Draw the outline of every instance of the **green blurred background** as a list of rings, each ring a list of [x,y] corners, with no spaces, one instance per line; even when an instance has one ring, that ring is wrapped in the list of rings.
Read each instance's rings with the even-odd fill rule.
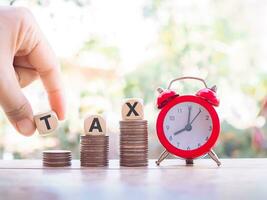
[[[59,58],[61,63],[68,105],[68,114],[66,119],[55,133],[46,137],[40,137],[37,133],[29,139],[20,135],[11,127],[2,111],[0,118],[0,157],[4,159],[25,158],[31,159],[40,158],[42,149],[71,149],[75,158],[79,156],[79,137],[82,132],[83,124],[83,118],[89,113],[100,113],[107,119],[110,142],[110,158],[118,158],[119,152],[119,129],[118,124],[122,99],[126,97],[139,97],[144,99],[145,105],[145,117],[149,122],[149,158],[156,158],[162,150],[155,132],[155,122],[158,111],[155,105],[157,94],[154,90],[159,86],[165,88],[171,79],[187,75],[201,77],[205,79],[210,87],[216,83],[221,102],[218,112],[221,119],[222,129],[220,137],[215,149],[220,157],[265,157],[267,153],[266,125],[267,105],[266,101],[267,85],[267,11],[266,1],[237,0],[201,0],[188,0],[184,1],[170,0],[137,0],[133,1],[117,0],[23,0],[12,1],[0,0],[0,5],[7,5],[24,6],[30,8]],[[40,82],[37,81],[23,91],[32,104],[35,112],[44,111],[49,109],[45,92]],[[181,94],[193,94],[203,86],[196,82],[188,82],[174,85],[174,89]]]

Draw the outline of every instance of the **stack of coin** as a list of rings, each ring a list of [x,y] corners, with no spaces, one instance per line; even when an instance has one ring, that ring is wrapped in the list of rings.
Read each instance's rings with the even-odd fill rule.
[[[79,139],[81,139],[80,144],[81,142],[80,157],[81,166],[86,167],[101,167],[108,166],[108,158],[109,140],[109,136],[101,135],[84,135]]]
[[[64,167],[71,166],[71,151],[63,150],[46,150],[48,151],[43,151],[43,166],[48,167]]]
[[[148,136],[147,121],[145,120],[122,120],[124,121],[120,121],[120,165],[123,166],[132,167],[136,167],[147,166],[148,164]]]

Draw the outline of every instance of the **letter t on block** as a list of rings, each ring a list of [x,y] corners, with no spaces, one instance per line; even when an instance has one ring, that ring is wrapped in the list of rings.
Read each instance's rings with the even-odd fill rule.
[[[56,113],[52,111],[48,111],[50,112],[42,113],[38,114],[34,116],[34,120],[38,131],[40,135],[46,135],[52,132],[57,129],[58,123],[58,119]]]

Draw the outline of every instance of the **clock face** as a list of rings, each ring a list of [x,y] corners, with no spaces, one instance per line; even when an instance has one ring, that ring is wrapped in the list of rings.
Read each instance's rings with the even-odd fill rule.
[[[181,102],[183,103],[176,104],[168,110],[163,121],[163,128],[166,138],[170,144],[176,148],[187,151],[188,150],[193,150],[197,149],[206,144],[210,137],[213,129],[212,119],[210,113],[204,107],[197,103],[191,102]]]

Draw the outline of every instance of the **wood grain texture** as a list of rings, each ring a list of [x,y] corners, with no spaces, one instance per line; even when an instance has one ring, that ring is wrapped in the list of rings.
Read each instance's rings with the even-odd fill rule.
[[[233,199],[266,199],[267,195],[267,159],[222,159],[222,166],[218,168],[212,160],[206,159],[196,160],[194,167],[185,166],[183,160],[164,160],[162,166],[158,167],[154,164],[155,160],[150,160],[149,168],[135,168],[119,167],[119,162],[111,159],[109,168],[81,168],[78,161],[73,161],[73,166],[68,168],[43,168],[41,160],[28,160],[0,161],[0,188],[1,200],[18,199],[22,200],[27,199],[63,200],[74,199],[140,199],[172,199],[213,200],[220,199],[224,200]]]
[[[89,115],[85,118],[84,123],[84,131],[85,135],[106,135],[106,122],[104,118],[102,116],[98,115]]]
[[[143,120],[144,118],[144,112],[143,99],[137,98],[127,98],[123,100],[123,102],[121,110],[122,120]]]
[[[36,127],[40,135],[46,135],[51,133],[57,129],[58,123],[58,119],[56,113],[53,111],[47,111],[49,112],[40,113],[35,115],[34,118],[34,122],[35,120]]]

